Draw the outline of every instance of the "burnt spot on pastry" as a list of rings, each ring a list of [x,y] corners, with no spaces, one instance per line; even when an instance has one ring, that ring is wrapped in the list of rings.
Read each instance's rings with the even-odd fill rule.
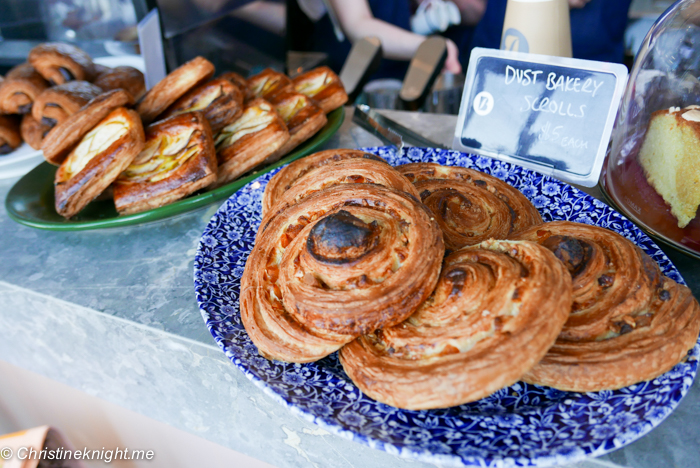
[[[461,296],[462,291],[467,277],[466,271],[460,268],[454,268],[446,273],[444,276],[444,280],[451,283],[451,288],[449,296]]]
[[[474,182],[473,183],[478,186],[484,188],[488,185],[487,184],[485,181],[481,180],[474,180]]]
[[[376,222],[366,223],[345,210],[341,210],[320,220],[311,230],[307,239],[307,249],[316,260],[327,263],[337,264],[353,262],[370,252],[378,243],[380,229]]]
[[[5,143],[1,145],[0,146],[0,155],[5,155],[13,151],[13,149],[9,144]]]
[[[606,273],[608,274],[601,275],[598,279],[598,283],[601,288],[606,289],[610,287],[614,284],[615,274],[613,273]]]
[[[666,301],[670,299],[671,298],[671,294],[668,290],[664,289],[662,289],[659,293],[659,299],[662,301]]]
[[[431,193],[430,191],[426,189],[427,190],[423,190],[420,194],[421,199],[423,200],[429,196],[431,195]]]
[[[634,328],[629,324],[625,322],[615,322],[615,326],[619,327],[618,332],[619,335],[623,335],[633,331]]]
[[[555,255],[566,267],[574,278],[585,269],[593,253],[593,247],[587,242],[569,236],[555,235],[545,239],[542,245],[552,251]]]

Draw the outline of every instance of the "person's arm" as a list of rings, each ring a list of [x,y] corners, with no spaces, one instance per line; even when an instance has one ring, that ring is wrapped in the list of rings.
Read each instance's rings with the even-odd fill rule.
[[[372,36],[379,38],[382,44],[383,55],[387,58],[397,60],[411,60],[421,43],[425,40],[425,36],[420,35],[398,27],[384,21],[374,18],[366,0],[328,0],[335,12],[341,27],[348,38],[353,43],[361,38]],[[445,69],[453,73],[461,73],[461,67],[458,60],[458,51],[455,44],[448,40],[448,58],[445,65]]]

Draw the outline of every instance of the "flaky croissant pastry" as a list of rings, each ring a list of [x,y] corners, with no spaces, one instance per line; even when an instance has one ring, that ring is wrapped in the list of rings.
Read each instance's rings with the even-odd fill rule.
[[[94,65],[91,58],[87,53],[75,46],[65,43],[45,43],[33,48],[30,52],[28,58],[28,62],[47,80],[53,85],[60,85],[72,80],[87,81],[91,81],[94,76]]]
[[[18,116],[10,115],[4,115],[0,114],[0,155],[8,154],[21,145],[22,141],[20,130],[20,121]]]
[[[137,112],[120,107],[110,113],[89,132],[85,135],[60,166],[55,175],[55,206],[58,213],[66,218],[70,218],[79,212],[91,201],[101,194],[133,160],[144,147],[144,130]]]
[[[428,206],[434,214],[443,231],[447,248],[453,250],[470,245],[474,245],[489,238],[506,239],[513,233],[530,226],[541,224],[542,219],[538,211],[521,192],[501,180],[478,171],[456,166],[443,166],[433,163],[414,163],[396,167],[398,171],[415,184],[424,204]]]
[[[31,113],[32,106],[37,97],[49,86],[48,82],[28,63],[24,63],[16,66],[10,70],[6,76],[4,81],[0,82],[0,112],[8,114],[26,114]]]
[[[540,363],[525,375],[523,380],[564,390],[583,392],[616,389],[659,376],[680,362],[696,342],[700,328],[700,307],[688,288],[662,275],[655,262],[630,241],[616,233],[599,227],[563,221],[558,221],[530,228],[517,234],[515,238],[535,241],[552,250],[568,269],[573,278],[574,300],[570,315],[557,341]]]
[[[339,355],[345,372],[364,393],[379,401],[396,407],[415,410],[449,407],[477,400],[515,382],[543,357],[553,343],[567,318],[572,299],[571,280],[566,270],[548,250],[534,243],[491,240],[459,250],[446,257],[437,287],[434,292],[411,317],[401,324],[364,335],[341,349]]]
[[[23,140],[35,150],[40,150],[42,146],[45,137],[52,128],[48,126],[36,121],[30,113],[29,113],[22,116],[22,120],[20,126],[20,132]]]
[[[92,99],[101,94],[102,90],[98,87],[85,81],[69,81],[67,83],[47,89],[38,96],[32,107],[32,116],[36,120],[44,125],[52,127],[62,123],[69,117],[75,113]]]
[[[348,99],[346,92],[342,83],[337,75],[328,67],[322,66],[297,76],[293,80],[293,86],[296,91],[314,99],[325,112],[328,113],[346,103]]]
[[[346,159],[361,158],[374,160],[380,162],[385,162],[381,157],[360,150],[350,149],[331,149],[318,152],[293,162],[283,168],[271,178],[266,187],[263,195],[262,206],[262,212],[264,216],[280,198],[304,176],[326,165]]]
[[[100,71],[95,79],[93,83],[104,91],[109,91],[118,89],[122,89],[128,92],[132,97],[132,102],[138,102],[146,91],[144,75],[141,71],[133,67],[127,66],[119,66],[113,68],[105,67],[101,67]]]
[[[248,93],[248,86],[247,81],[244,77],[237,73],[229,71],[230,72],[225,72],[219,75],[218,78],[222,78],[227,80],[237,87],[242,93],[245,99]]]
[[[113,184],[114,200],[117,211],[121,214],[131,214],[169,204],[213,183],[216,179],[217,164],[212,135],[208,122],[201,112],[188,112],[159,121],[147,127],[145,147]]]
[[[429,296],[437,281],[444,249],[440,231],[427,209],[414,198],[402,192],[370,184],[353,184],[333,187],[313,194],[274,217],[250,254],[241,282],[241,317],[247,332],[264,357],[291,362],[310,362],[326,356],[361,334],[398,323],[408,317]]]

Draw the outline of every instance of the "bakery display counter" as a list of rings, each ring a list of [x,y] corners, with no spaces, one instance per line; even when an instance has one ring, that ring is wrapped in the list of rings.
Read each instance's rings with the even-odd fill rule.
[[[217,347],[201,317],[193,290],[193,263],[198,242],[218,203],[162,220],[128,227],[70,232],[43,231],[17,224],[8,217],[4,201],[17,178],[0,180],[0,294],[3,300],[0,309],[0,360],[47,377],[200,437],[276,466],[372,467],[431,466],[420,462],[403,459],[332,434],[292,413],[249,381]],[[675,411],[651,433],[613,453],[569,466],[578,468],[623,467],[696,466],[700,450],[695,442],[700,439],[700,390],[696,382]],[[388,112],[393,120],[441,144],[450,145],[457,116]],[[352,148],[381,145],[380,141],[353,123],[349,107],[342,128],[320,148]],[[700,295],[700,261],[661,245],[683,276],[696,297]],[[584,190],[598,199],[603,197],[596,188]]]

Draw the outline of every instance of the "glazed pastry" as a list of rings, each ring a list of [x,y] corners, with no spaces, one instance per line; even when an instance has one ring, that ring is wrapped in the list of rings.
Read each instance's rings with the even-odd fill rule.
[[[213,183],[216,179],[217,163],[211,130],[206,119],[201,112],[190,112],[177,115],[150,125],[146,130],[146,142],[144,148],[132,163],[117,179],[113,184],[115,205],[119,214],[132,214],[159,207],[171,203]]]
[[[64,84],[47,89],[41,94],[37,98],[32,108],[32,114],[34,119],[47,126],[53,127],[64,122],[67,118],[75,113],[92,99],[101,94],[102,90],[93,84],[83,81],[71,81]]]
[[[30,113],[29,113],[22,116],[20,131],[23,140],[29,144],[34,150],[40,150],[42,146],[45,137],[51,129],[51,127],[42,124],[36,121]]]
[[[303,142],[307,140],[320,130],[327,123],[327,119],[323,111],[309,98],[302,94],[291,91],[281,91],[273,96],[270,100],[284,121],[290,134],[290,139],[273,156],[268,159],[268,162],[273,162],[291,151]]]
[[[262,98],[269,99],[277,93],[283,91],[293,91],[292,81],[285,75],[268,68],[260,73],[251,77],[247,80],[248,90],[247,99],[250,100],[257,98]]]
[[[336,185],[347,184],[366,183],[379,185],[408,193],[418,199],[418,194],[414,186],[391,166],[378,156],[378,159],[360,158],[350,158],[333,161],[316,168],[297,179],[294,185],[289,188],[271,209],[264,214],[258,233],[258,237],[264,234],[266,226],[271,218],[281,211],[299,202],[310,195],[319,191]],[[306,158],[298,161],[305,161]]]
[[[28,58],[28,62],[52,85],[60,85],[72,80],[87,81],[91,81],[94,77],[94,65],[89,55],[82,50],[72,45],[64,43],[45,43],[33,48],[30,52]]]
[[[15,116],[5,115],[0,115],[0,155],[4,155],[13,151],[22,144],[22,140],[20,130],[19,118]]]
[[[501,180],[478,171],[456,166],[442,166],[432,163],[414,163],[396,167],[397,170],[414,183],[423,201],[433,212],[445,235],[445,242],[448,249],[455,250],[468,245],[474,245],[489,238],[506,239],[513,233],[533,225],[541,224],[542,220],[538,211],[521,192]]]
[[[6,76],[6,78],[0,85],[0,112],[8,114],[26,114],[31,112],[32,106],[37,97],[49,86],[48,82],[28,63],[24,63],[11,69]]]
[[[146,92],[144,76],[142,72],[135,68],[128,66],[119,66],[114,68],[102,67],[93,83],[104,91],[108,91],[122,88],[131,94],[133,102],[137,102]]]
[[[105,118],[110,112],[119,107],[124,107],[133,104],[132,95],[123,89],[117,89],[103,93],[91,100],[78,111],[69,117],[60,124],[52,128],[45,136],[42,145],[43,154],[47,162],[56,165],[60,165],[72,150],[91,129]]]
[[[254,99],[248,103],[242,115],[232,123],[223,128],[215,138],[219,167],[216,185],[221,186],[237,178],[260,164],[286,143],[289,138],[289,134],[283,121],[272,105],[263,99]]]
[[[160,118],[165,118],[187,112],[196,111],[202,111],[209,122],[212,132],[217,133],[225,126],[238,118],[242,114],[244,96],[238,88],[229,81],[223,78],[216,78],[191,90],[175,102]]]
[[[558,221],[530,228],[517,234],[517,238],[535,241],[552,250],[568,269],[573,279],[574,300],[570,316],[556,342],[542,361],[524,376],[525,381],[568,391],[584,392],[617,389],[642,381],[653,379],[669,370],[681,361],[695,344],[700,330],[700,307],[688,288],[662,275],[655,262],[630,241],[616,233],[600,227],[563,221]]]
[[[91,201],[101,194],[137,156],[144,146],[144,133],[141,121],[136,112],[121,107],[114,110],[85,135],[60,166],[55,175],[55,203],[56,211],[65,218],[69,218],[77,214]]]
[[[241,316],[245,328],[263,356],[289,362],[311,362],[326,356],[361,334],[398,323],[410,316],[431,293],[437,281],[444,250],[441,232],[427,209],[414,198],[402,192],[370,184],[351,184],[332,187],[313,194],[275,216],[249,256],[241,282]]]
[[[233,72],[223,72],[219,77],[227,80],[239,88],[245,98],[248,93],[248,86],[247,81],[244,77],[237,73]]]
[[[514,383],[543,357],[553,343],[567,318],[572,299],[572,284],[567,271],[551,252],[535,243],[491,240],[457,251],[446,257],[437,287],[434,292],[408,320],[396,326],[384,328],[363,336],[342,348],[339,354],[344,369],[353,382],[368,396],[388,405],[413,410],[444,408],[477,400]]]
[[[215,69],[214,65],[203,57],[197,57],[182,65],[170,73],[148,91],[138,105],[137,110],[145,124],[149,124],[189,90],[204,82],[213,76]]]
[[[347,159],[363,158],[381,162],[385,162],[381,157],[360,150],[348,149],[331,149],[315,153],[293,162],[283,168],[271,178],[266,187],[263,195],[262,206],[262,210],[263,216],[280,200],[287,191],[297,183],[299,179],[323,166]]]
[[[349,100],[342,83],[339,78],[329,67],[322,66],[297,76],[293,80],[293,84],[296,91],[314,99],[326,114],[344,104]]]

